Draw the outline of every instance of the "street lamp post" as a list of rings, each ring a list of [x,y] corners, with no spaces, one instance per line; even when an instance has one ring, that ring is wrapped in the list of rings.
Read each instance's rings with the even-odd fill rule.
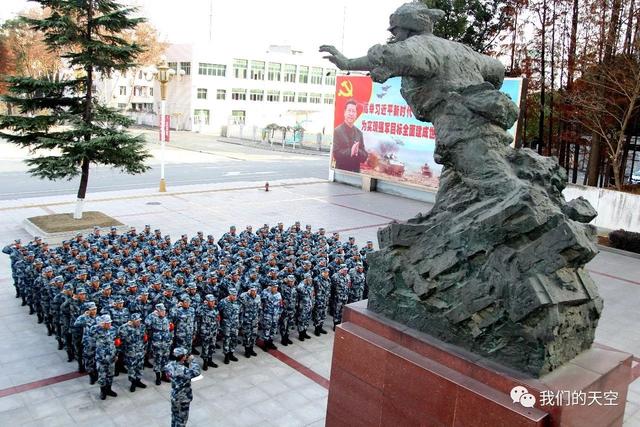
[[[165,131],[167,88],[168,83],[176,74],[176,70],[169,68],[165,57],[163,56],[156,69],[151,69],[147,71],[147,78],[150,80],[154,78],[160,83],[160,96],[161,100],[160,105],[160,110],[159,133],[161,145],[161,174],[159,188],[159,192],[166,192],[165,169],[165,155],[166,135]],[[177,74],[180,78],[185,73],[181,69]]]

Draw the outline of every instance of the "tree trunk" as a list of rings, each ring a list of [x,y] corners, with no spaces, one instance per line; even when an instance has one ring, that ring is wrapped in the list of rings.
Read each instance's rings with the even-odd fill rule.
[[[555,64],[555,46],[556,14],[556,1],[554,0],[553,2],[552,27],[550,61],[550,93],[549,100],[550,108],[548,122],[548,140],[546,146],[546,155],[550,156],[554,154],[552,145],[554,132],[553,131],[554,94]]]
[[[74,219],[81,219],[83,206],[88,184],[89,170],[90,163],[88,158],[84,157],[82,161],[81,170],[81,178],[77,196],[77,200],[76,209],[74,215]],[[91,66],[85,68],[86,74],[86,86],[85,101],[83,117],[83,122],[87,125],[88,130],[92,120],[92,98],[93,70]],[[87,38],[91,39],[92,35],[93,19],[93,2],[89,0],[87,14]],[[87,130],[84,136],[84,143],[89,146],[91,139],[91,131]]]
[[[574,151],[575,149],[573,163],[572,179],[572,183],[576,184],[577,183],[578,173],[579,164],[580,146],[578,142],[576,141],[574,145]]]
[[[541,35],[541,39],[542,47],[541,45],[540,76],[541,74],[540,106],[538,126],[538,153],[542,155],[542,149],[544,141],[544,119],[545,97],[545,57],[546,35],[546,21],[547,1],[543,0],[543,6],[541,24],[542,24]]]
[[[635,2],[634,0],[630,0],[630,2],[627,20],[627,27],[624,42],[623,52],[627,54],[632,54],[632,41],[633,25]]]

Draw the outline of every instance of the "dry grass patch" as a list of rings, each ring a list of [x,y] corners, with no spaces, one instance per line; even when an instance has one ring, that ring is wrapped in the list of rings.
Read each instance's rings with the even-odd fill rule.
[[[96,211],[88,211],[83,213],[82,219],[73,219],[73,213],[68,213],[38,216],[28,218],[28,220],[46,233],[52,233],[65,232],[79,230],[91,229],[95,226],[101,227],[122,226],[123,224],[115,219],[103,213]]]

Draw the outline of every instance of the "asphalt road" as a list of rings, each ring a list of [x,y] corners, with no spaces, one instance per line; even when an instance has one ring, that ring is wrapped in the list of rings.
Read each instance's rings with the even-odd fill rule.
[[[166,161],[165,172],[167,187],[182,185],[246,181],[267,181],[281,179],[313,177],[318,178],[326,178],[328,174],[328,157],[274,152],[213,141],[209,141],[205,152],[184,149],[191,137],[195,141],[202,136],[184,134],[180,145],[184,148],[177,148],[177,144],[166,149]],[[26,151],[17,149],[12,145],[0,140],[0,200],[68,194],[76,194],[79,183],[79,177],[68,181],[51,181],[38,179],[28,174],[24,159],[29,155]],[[89,179],[88,193],[158,187],[160,172],[160,150],[157,143],[147,144],[153,156],[147,163],[152,168],[141,175],[128,175],[116,170],[102,166],[92,166]]]

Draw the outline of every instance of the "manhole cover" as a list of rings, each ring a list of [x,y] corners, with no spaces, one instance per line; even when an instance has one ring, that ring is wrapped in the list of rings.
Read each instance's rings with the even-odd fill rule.
[[[161,205],[161,202],[147,202],[146,205]]]

